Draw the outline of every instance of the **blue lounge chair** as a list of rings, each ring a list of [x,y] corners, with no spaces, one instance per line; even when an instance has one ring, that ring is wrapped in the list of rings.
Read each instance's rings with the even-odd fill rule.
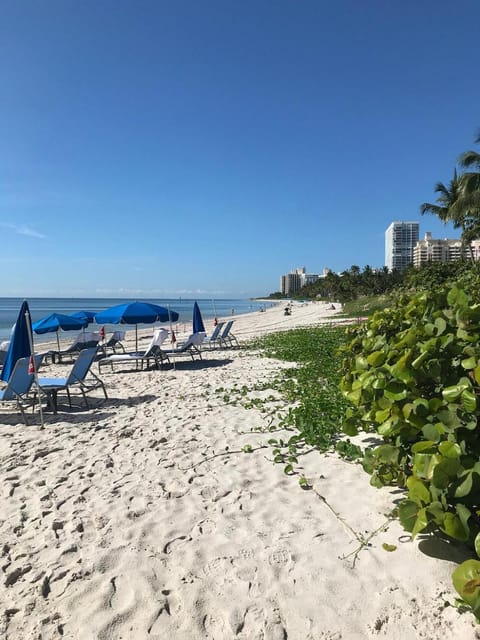
[[[205,337],[203,342],[202,342],[201,346],[207,346],[211,349],[218,343],[220,343],[220,333],[224,326],[226,322],[219,322],[215,327],[211,335]]]
[[[240,346],[238,341],[236,337],[231,333],[231,329],[233,325],[234,321],[230,319],[226,324],[224,329],[219,339],[221,346],[230,347],[236,346]]]
[[[27,399],[27,394],[30,392],[34,377],[33,373],[28,373],[30,357],[25,357],[17,360],[7,385],[0,392],[0,402],[16,402],[21,412],[25,425],[28,425],[23,404],[26,401],[33,404],[34,400],[33,401]],[[35,366],[37,371],[40,366],[43,355],[35,355]]]
[[[72,406],[70,392],[71,388],[78,388],[83,397],[86,407],[89,408],[86,393],[95,389],[101,388],[106,398],[108,397],[105,386],[102,380],[91,371],[91,366],[97,354],[97,347],[93,347],[82,350],[79,354],[67,378],[39,378],[38,381],[40,389],[47,397],[49,403],[54,413],[57,413],[57,396],[59,391],[65,391],[67,395],[70,407]]]

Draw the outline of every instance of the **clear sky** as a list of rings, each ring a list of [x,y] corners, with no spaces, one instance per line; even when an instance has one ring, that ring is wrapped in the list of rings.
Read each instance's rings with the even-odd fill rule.
[[[419,220],[421,237],[428,230],[436,237],[458,237],[460,233],[418,213],[421,202],[435,202],[434,183],[450,181],[458,154],[474,146],[480,126],[480,85],[478,78],[480,6],[479,0],[242,0],[46,0],[0,0],[0,295],[240,297],[278,291],[280,275],[302,265],[315,274],[328,267],[338,272],[353,265],[384,265],[384,232],[392,220]]]

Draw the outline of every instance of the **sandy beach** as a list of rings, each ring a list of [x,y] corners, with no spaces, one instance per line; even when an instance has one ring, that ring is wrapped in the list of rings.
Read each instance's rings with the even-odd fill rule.
[[[0,639],[81,639],[258,640],[473,639],[477,637],[473,616],[452,606],[456,596],[449,576],[464,555],[438,541],[411,539],[389,515],[402,493],[395,489],[373,489],[363,469],[332,454],[309,453],[298,461],[312,488],[306,491],[298,485],[298,476],[285,476],[282,465],[273,464],[265,415],[244,398],[268,397],[271,391],[251,391],[254,385],[271,381],[286,364],[240,348],[204,352],[204,361],[176,360],[176,366],[162,370],[101,370],[109,398],[93,393],[90,409],[60,405],[58,415],[45,414],[45,429],[40,431],[37,413],[26,428],[19,415],[2,408],[0,423],[1,487],[0,532],[2,562]],[[323,302],[295,305],[291,316],[284,316],[283,305],[236,317],[233,331],[241,343],[263,333],[332,321],[332,313]],[[50,366],[44,370],[56,374],[70,370],[71,365]],[[245,385],[250,389],[245,397],[236,391]],[[386,552],[383,544],[397,548]],[[250,454],[241,450],[250,444]]]

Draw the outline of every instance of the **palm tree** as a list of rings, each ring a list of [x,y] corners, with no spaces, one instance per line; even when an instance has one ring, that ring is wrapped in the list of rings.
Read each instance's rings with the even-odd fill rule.
[[[463,246],[469,248],[470,256],[473,262],[473,253],[470,241],[480,236],[480,203],[478,199],[480,192],[474,186],[480,184],[474,176],[478,175],[480,179],[480,174],[471,174],[467,173],[458,175],[455,168],[452,180],[446,185],[440,182],[436,184],[434,191],[439,194],[437,198],[437,204],[423,203],[420,208],[421,214],[431,213],[435,215],[444,223],[451,222],[455,228],[462,230],[461,237]]]
[[[458,177],[456,169],[455,168],[453,177],[447,186],[439,181],[435,186],[434,192],[440,194],[437,198],[437,204],[427,203],[423,203],[420,207],[420,211],[422,215],[429,213],[437,216],[443,223],[453,222],[455,227],[455,222],[452,218],[451,209],[462,195],[462,187],[461,178]]]

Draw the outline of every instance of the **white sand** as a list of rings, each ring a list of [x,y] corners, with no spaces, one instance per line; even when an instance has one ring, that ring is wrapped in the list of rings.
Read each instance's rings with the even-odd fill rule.
[[[456,564],[440,558],[453,553],[439,543],[411,541],[396,522],[386,520],[400,492],[371,488],[364,470],[333,455],[310,454],[300,459],[300,468],[314,488],[302,491],[297,476],[287,478],[282,467],[271,462],[271,448],[256,449],[273,435],[251,431],[267,425],[265,415],[257,408],[242,407],[243,396],[231,390],[271,380],[285,364],[240,350],[209,352],[201,364],[179,359],[175,369],[102,373],[109,395],[107,402],[94,393],[91,409],[60,410],[58,416],[46,415],[46,430],[40,431],[38,418],[26,428],[17,416],[2,410],[0,427],[1,483],[0,535],[2,560],[0,639],[148,639],[330,640],[374,638],[475,639],[473,617],[445,604],[456,599],[449,575]],[[241,339],[267,331],[318,323],[326,314],[325,304],[295,305],[292,316],[284,317],[282,306],[236,318],[235,334]],[[343,558],[360,547],[359,538],[368,536],[386,522],[387,528],[373,536],[356,557]],[[248,392],[248,398],[268,396],[270,391]],[[398,546],[391,554],[382,548],[383,542]],[[255,449],[252,453],[238,452],[247,443]],[[225,394],[238,403],[224,404]]]

